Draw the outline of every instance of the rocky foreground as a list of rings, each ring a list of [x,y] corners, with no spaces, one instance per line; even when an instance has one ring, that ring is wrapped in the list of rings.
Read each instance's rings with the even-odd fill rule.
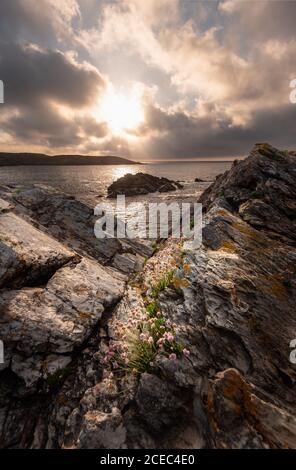
[[[94,218],[90,209],[74,199],[42,187],[19,190],[2,188],[0,196],[0,313],[1,337],[5,346],[5,363],[0,370],[0,436],[1,448],[249,448],[296,448],[295,384],[296,366],[289,361],[291,340],[296,338],[296,230],[296,157],[263,144],[256,146],[246,160],[236,163],[204,192],[201,199],[205,209],[202,247],[194,250],[179,240],[169,240],[157,247],[137,241],[96,240],[93,235]]]

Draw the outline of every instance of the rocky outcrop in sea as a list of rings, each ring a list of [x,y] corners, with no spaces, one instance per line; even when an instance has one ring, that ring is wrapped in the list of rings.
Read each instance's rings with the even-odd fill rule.
[[[108,198],[114,198],[118,195],[133,196],[140,195],[144,195],[155,192],[167,192],[174,191],[183,187],[179,182],[176,182],[163,177],[161,178],[146,173],[138,172],[140,173],[132,174],[129,173],[113,182],[108,189]]]
[[[267,144],[257,144],[245,161],[235,162],[230,170],[217,178],[201,197],[204,208],[203,245],[195,249],[181,240],[170,239],[153,245],[117,240],[99,241],[93,237],[94,218],[90,209],[74,199],[42,187],[24,189],[2,188],[0,196],[0,229],[1,285],[0,308],[1,335],[5,345],[5,364],[0,367],[0,444],[5,448],[296,448],[295,386],[296,366],[290,362],[290,341],[296,337],[296,279],[295,266],[296,160],[292,153],[279,151]]]

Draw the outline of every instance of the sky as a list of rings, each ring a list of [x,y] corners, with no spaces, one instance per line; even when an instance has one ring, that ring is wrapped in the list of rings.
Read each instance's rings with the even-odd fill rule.
[[[23,151],[59,154],[119,155],[139,161],[233,158],[247,154],[256,142],[268,142],[280,148],[295,149],[296,104],[290,102],[290,81],[296,78],[296,1],[270,0],[37,0],[0,0],[0,78],[3,82],[5,103],[0,105],[0,151]]]

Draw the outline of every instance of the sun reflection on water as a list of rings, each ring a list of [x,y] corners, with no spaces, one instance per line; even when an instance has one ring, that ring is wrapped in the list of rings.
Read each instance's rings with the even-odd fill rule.
[[[137,172],[137,170],[135,167],[131,166],[121,166],[113,169],[113,171],[112,171],[114,179],[117,179],[122,177],[129,173],[134,174],[138,173]]]

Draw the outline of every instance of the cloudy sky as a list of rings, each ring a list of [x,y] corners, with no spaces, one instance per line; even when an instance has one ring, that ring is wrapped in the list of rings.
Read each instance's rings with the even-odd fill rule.
[[[254,143],[265,141],[284,148],[296,148],[296,105],[289,102],[290,81],[296,77],[296,1],[257,0],[37,0],[0,0],[0,76],[5,88],[5,103],[0,106],[0,151],[40,151],[50,153],[118,154],[140,160],[233,157],[246,154]]]

